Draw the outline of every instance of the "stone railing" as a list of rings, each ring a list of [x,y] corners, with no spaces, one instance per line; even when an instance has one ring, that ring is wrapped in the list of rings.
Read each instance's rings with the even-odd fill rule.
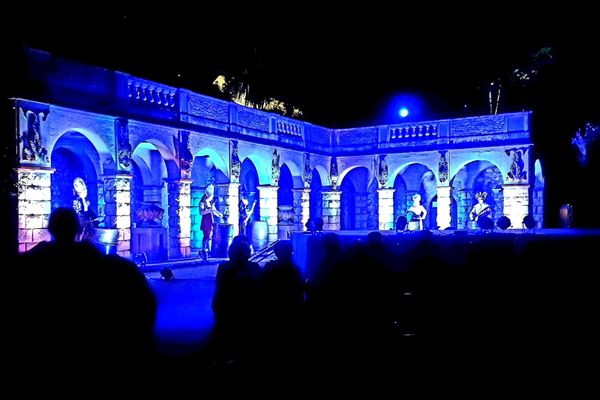
[[[169,86],[157,84],[157,83],[133,77],[129,77],[127,80],[127,97],[133,101],[135,101],[158,105],[164,107],[174,108],[176,104],[176,99],[177,89]]]
[[[422,123],[416,124],[397,126],[389,126],[389,135],[390,141],[414,140],[416,138],[433,138],[437,137],[438,133],[438,123]]]

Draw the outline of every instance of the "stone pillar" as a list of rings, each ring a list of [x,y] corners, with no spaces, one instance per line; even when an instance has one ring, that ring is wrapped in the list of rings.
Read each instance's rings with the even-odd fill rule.
[[[169,257],[179,258],[184,257],[189,257],[191,252],[190,243],[191,221],[191,214],[190,210],[191,202],[191,179],[181,179],[168,182],[168,211]]]
[[[323,203],[323,222],[324,220],[323,230],[328,230],[339,231],[341,228],[341,196],[342,192],[337,190],[330,191],[322,191]]]
[[[377,190],[378,196],[378,230],[394,230],[394,195],[395,189],[391,188],[383,188]]]
[[[451,212],[452,190],[452,186],[437,186],[437,215],[436,222],[438,229],[442,230],[451,227]]]
[[[278,237],[278,201],[277,192],[279,188],[278,186],[266,185],[260,185],[256,188],[259,190],[260,220],[262,221],[266,221],[268,226],[268,242],[270,243],[276,241]]]
[[[293,189],[293,203],[294,211],[295,231],[305,231],[307,222],[310,217],[310,188],[302,188],[298,189]]]
[[[492,196],[494,203],[493,212],[491,216],[490,216],[494,222],[495,223],[498,219],[500,217],[503,215],[503,205],[504,201],[503,196],[503,189],[501,188],[493,188],[492,191]]]
[[[355,195],[355,205],[356,209],[355,214],[355,230],[367,230],[368,214],[368,192],[356,192]]]
[[[164,188],[163,186],[151,185],[143,185],[143,199],[144,203],[154,204],[159,207],[161,207],[162,201],[162,191]]]
[[[19,251],[23,252],[32,248],[40,242],[52,239],[47,230],[48,219],[51,212],[51,175],[55,169],[39,167],[19,167],[17,171],[18,201],[18,237]]]
[[[131,227],[131,175],[123,174],[104,176],[105,216],[105,227],[118,230],[117,245],[117,254],[124,257],[130,257]]]
[[[536,227],[541,229],[544,225],[544,187],[535,187],[533,191],[532,207],[534,220],[536,221]]]
[[[223,215],[222,222],[233,225],[234,235],[236,237],[239,233],[239,191],[240,183],[231,182],[233,183],[221,184],[216,184],[217,208]]]
[[[529,214],[529,184],[506,184],[503,186],[504,194],[504,215],[509,218],[512,224],[511,229],[524,229],[523,218]]]
[[[473,205],[472,194],[471,192],[467,190],[462,189],[457,192],[457,229],[469,229],[469,213]]]

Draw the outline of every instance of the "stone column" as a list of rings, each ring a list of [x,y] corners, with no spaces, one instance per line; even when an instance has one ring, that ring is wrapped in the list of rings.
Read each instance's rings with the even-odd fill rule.
[[[529,214],[529,184],[503,184],[504,200],[504,215],[508,217],[512,224],[511,229],[524,229],[523,218]]]
[[[383,188],[377,190],[378,196],[378,230],[394,230],[394,195],[395,189],[391,188]]]
[[[544,187],[535,187],[533,190],[533,197],[532,202],[533,216],[536,223],[536,228],[543,228],[544,224]]]
[[[223,215],[222,222],[233,225],[234,235],[235,236],[239,235],[239,191],[240,183],[231,182],[233,183],[221,184],[216,184],[217,208]]]
[[[452,186],[437,186],[437,215],[436,222],[438,229],[442,230],[451,227],[451,212],[452,190]]]
[[[328,230],[339,231],[341,228],[341,196],[342,192],[337,190],[330,191],[322,191],[323,203],[323,219],[324,221],[323,230]]]
[[[169,256],[174,258],[189,257],[191,252],[190,245],[191,219],[191,214],[190,210],[191,202],[191,179],[181,179],[168,182],[168,204]]]
[[[105,216],[105,227],[118,230],[117,243],[117,254],[124,257],[130,257],[131,227],[131,175],[123,174],[104,176]]]
[[[355,215],[355,230],[367,230],[368,214],[368,192],[356,192],[355,195],[355,208],[356,206]]]
[[[150,185],[143,185],[143,199],[144,203],[154,204],[159,207],[161,207],[162,201],[162,191],[164,188],[164,186]]]
[[[310,188],[301,188],[299,189],[293,189],[293,203],[294,211],[295,231],[306,231],[306,224],[310,217]]]
[[[462,189],[457,192],[457,229],[469,229],[469,213],[473,205],[472,194],[471,192],[467,190]]]
[[[54,173],[54,169],[41,167],[19,167],[17,170],[18,202],[18,235],[19,251],[23,252],[32,248],[40,242],[52,239],[47,230],[48,219],[51,212],[51,174]]]
[[[495,223],[503,214],[503,202],[504,204],[503,195],[503,189],[501,188],[493,188],[492,191],[492,197],[494,202],[493,213],[490,217],[491,217],[494,222]]]
[[[256,188],[259,190],[260,220],[262,221],[266,221],[268,226],[268,242],[270,243],[276,241],[278,237],[278,201],[277,192],[279,188],[278,186],[266,185],[260,185]]]

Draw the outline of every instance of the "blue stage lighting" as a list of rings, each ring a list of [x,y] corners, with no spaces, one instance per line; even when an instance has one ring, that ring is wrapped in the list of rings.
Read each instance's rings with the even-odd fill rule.
[[[405,107],[401,107],[398,113],[400,117],[404,118],[408,116],[409,114],[409,110]]]

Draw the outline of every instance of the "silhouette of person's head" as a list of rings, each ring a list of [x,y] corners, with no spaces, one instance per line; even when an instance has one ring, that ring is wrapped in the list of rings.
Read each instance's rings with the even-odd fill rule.
[[[396,223],[396,231],[403,231],[405,230],[408,223],[408,221],[406,217],[402,215],[398,217]]]
[[[52,211],[49,220],[48,229],[56,242],[74,242],[76,236],[80,231],[81,227],[76,213],[74,209],[65,207],[61,207]]]
[[[278,260],[285,261],[291,261],[293,253],[293,248],[292,244],[290,240],[281,240],[276,243],[274,247],[274,252]]]
[[[247,237],[243,235],[240,235],[233,238],[231,245],[229,246],[228,253],[229,259],[232,261],[246,261],[251,257],[252,251],[250,246],[250,242]]]
[[[367,236],[367,244],[371,246],[384,244],[383,243],[383,236],[380,232],[374,231],[375,232],[370,232]]]

